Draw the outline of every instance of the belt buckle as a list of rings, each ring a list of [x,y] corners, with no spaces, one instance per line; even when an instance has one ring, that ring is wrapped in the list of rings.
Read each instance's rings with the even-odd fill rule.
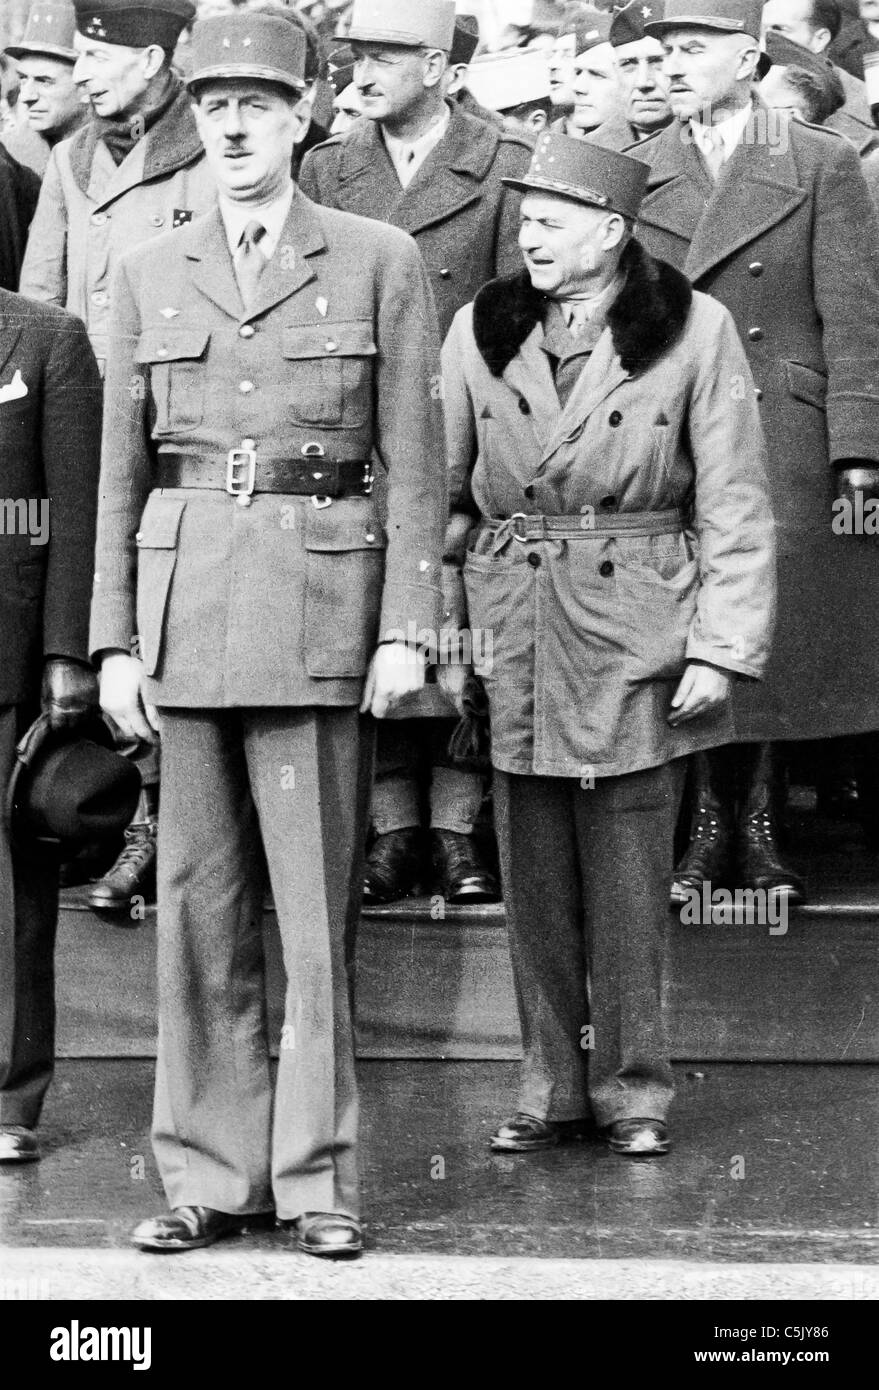
[[[521,535],[515,523],[520,520],[524,523],[527,514],[519,512],[511,515],[509,519],[511,526],[511,533],[514,539],[520,543],[527,543],[527,538],[524,532],[524,527]]]
[[[369,460],[364,463],[364,469],[362,481],[363,491],[363,496],[368,496],[372,493],[375,475],[372,460]]]
[[[249,497],[254,493],[255,481],[256,451],[254,446],[245,443],[242,447],[230,449],[227,455],[226,491],[231,495],[237,497]],[[246,467],[246,475],[242,478],[238,471]]]

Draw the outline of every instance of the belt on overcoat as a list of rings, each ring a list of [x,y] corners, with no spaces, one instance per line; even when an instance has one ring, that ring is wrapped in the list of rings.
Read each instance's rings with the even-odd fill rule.
[[[497,554],[513,540],[526,543],[556,540],[582,540],[597,537],[605,540],[615,534],[636,537],[680,533],[686,529],[686,522],[677,510],[605,514],[596,513],[590,509],[580,514],[556,516],[532,515],[517,513],[505,519],[483,518],[479,531],[491,533],[493,539],[492,553]]]

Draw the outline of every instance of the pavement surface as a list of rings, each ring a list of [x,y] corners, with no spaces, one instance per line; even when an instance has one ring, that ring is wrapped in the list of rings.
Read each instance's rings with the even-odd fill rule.
[[[494,1155],[486,1143],[495,1124],[515,1109],[517,1066],[500,1062],[370,1062],[359,1064],[364,1119],[362,1154],[366,1255],[354,1263],[322,1262],[292,1251],[281,1232],[257,1231],[179,1257],[142,1255],[128,1246],[128,1233],[137,1220],[165,1209],[148,1139],[152,1081],[151,1061],[92,1060],[60,1062],[44,1115],[42,1163],[0,1169],[0,1298],[497,1299],[875,1299],[879,1293],[879,1212],[875,1138],[879,1113],[874,1068],[861,1065],[717,1065],[676,1068],[679,1093],[672,1119],[673,1150],[666,1159],[621,1159],[595,1140],[531,1155]]]

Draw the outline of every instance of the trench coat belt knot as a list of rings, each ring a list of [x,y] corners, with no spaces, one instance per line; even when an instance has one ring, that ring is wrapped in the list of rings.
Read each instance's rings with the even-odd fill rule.
[[[687,521],[676,509],[653,512],[637,512],[607,515],[598,513],[594,508],[587,507],[580,514],[559,516],[529,515],[517,513],[506,519],[483,518],[480,529],[491,533],[493,538],[492,554],[498,554],[513,540],[529,543],[552,540],[578,540],[598,536],[605,540],[615,534],[630,536],[646,536],[678,533],[687,529]]]

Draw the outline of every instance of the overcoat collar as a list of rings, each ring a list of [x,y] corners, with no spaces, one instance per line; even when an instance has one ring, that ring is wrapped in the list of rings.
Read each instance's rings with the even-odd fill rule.
[[[685,328],[693,293],[686,277],[668,264],[652,259],[634,239],[622,254],[621,267],[626,277],[624,287],[607,313],[607,327],[579,377],[564,409],[560,409],[547,356],[541,349],[546,298],[533,288],[526,271],[498,279],[481,288],[474,301],[473,328],[476,345],[490,372],[529,402],[533,427],[545,460],[581,433],[587,419],[625,379],[646,370],[676,342]]]
[[[275,251],[261,277],[257,298],[248,313],[244,313],[222,217],[218,206],[186,228],[187,244],[184,252],[191,264],[191,278],[196,287],[229,315],[242,322],[255,318],[270,310],[315,278],[315,271],[307,259],[327,248],[317,208],[300,190],[294,188],[293,200]]]
[[[756,101],[743,137],[728,160],[716,185],[711,180],[685,126],[677,120],[650,143],[652,165],[640,220],[678,236],[688,243],[684,271],[694,284],[711,269],[791,214],[806,198],[793,152],[793,122],[780,125],[777,139],[770,139],[767,122],[777,118],[762,102]]]
[[[182,87],[175,101],[147,132],[117,168],[100,138],[96,123],[90,119],[71,137],[69,156],[73,176],[82,193],[106,203],[110,202],[134,186],[167,176],[194,163],[204,155],[191,110],[191,98]],[[114,173],[108,174],[102,190],[96,188],[92,173],[98,151],[105,153]]]
[[[480,185],[493,163],[502,131],[469,115],[453,102],[449,128],[419,169],[408,188],[401,187],[388,153],[377,122],[362,119],[343,140],[338,170],[339,183],[344,190],[344,206],[347,211],[387,222],[413,234],[436,222],[445,220],[480,196]]]

